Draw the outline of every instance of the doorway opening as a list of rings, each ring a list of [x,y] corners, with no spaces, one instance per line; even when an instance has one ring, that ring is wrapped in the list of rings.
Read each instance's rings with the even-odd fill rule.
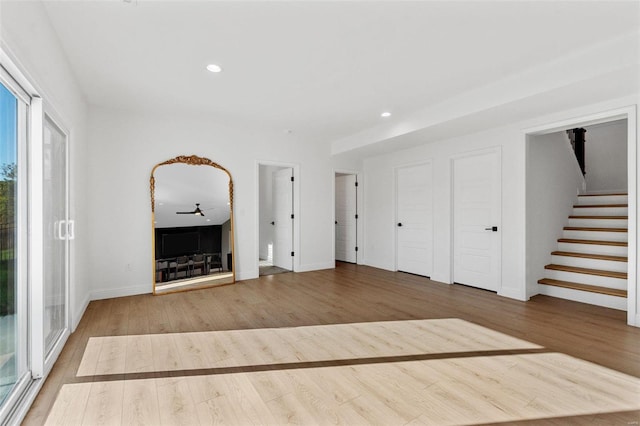
[[[527,175],[526,200],[527,210],[526,233],[526,257],[527,297],[540,294],[627,311],[629,324],[634,324],[636,313],[636,291],[637,243],[636,239],[637,207],[635,174],[637,165],[635,145],[635,111],[624,109],[577,119],[529,130],[526,134]]]
[[[358,181],[357,174],[346,172],[335,172],[335,204],[334,220],[335,224],[334,245],[334,255],[335,261],[351,263],[358,263],[358,244]]]
[[[289,165],[269,164],[258,164],[259,185],[258,218],[259,222],[258,231],[259,236],[258,251],[258,264],[259,276],[270,275],[294,271],[294,226],[295,222],[294,203],[294,167]]]

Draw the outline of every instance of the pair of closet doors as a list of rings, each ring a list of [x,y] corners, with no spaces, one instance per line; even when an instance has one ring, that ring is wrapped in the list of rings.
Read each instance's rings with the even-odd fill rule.
[[[449,162],[451,175],[449,188],[450,201],[440,197],[440,201],[448,204],[438,206],[442,214],[449,211],[451,227],[451,249],[441,242],[442,247],[435,247],[434,222],[434,180],[433,163],[427,162],[396,168],[396,269],[400,271],[431,277],[434,269],[434,249],[444,250],[441,259],[450,258],[452,282],[468,285],[493,291],[498,291],[500,281],[501,247],[500,229],[501,215],[501,154],[499,148],[466,153],[452,157]],[[444,241],[440,232],[440,242]]]

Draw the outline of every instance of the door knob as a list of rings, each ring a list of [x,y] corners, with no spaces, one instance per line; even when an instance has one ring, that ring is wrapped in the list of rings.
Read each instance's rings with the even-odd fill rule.
[[[273,221],[272,220],[271,225],[275,225],[275,222]]]
[[[402,223],[398,223],[397,225],[398,227],[402,227],[403,226]]]
[[[493,226],[491,227],[485,228],[485,230],[490,230],[488,231],[496,232],[498,231],[498,227],[497,226]]]

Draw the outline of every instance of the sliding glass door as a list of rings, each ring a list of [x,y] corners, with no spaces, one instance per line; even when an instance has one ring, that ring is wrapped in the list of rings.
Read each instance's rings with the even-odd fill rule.
[[[27,240],[26,205],[27,189],[26,146],[28,107],[29,98],[15,82],[0,67],[0,424],[6,416],[8,408],[14,404],[31,379],[28,359],[27,286]]]
[[[26,77],[8,60],[0,65],[0,424],[17,423],[24,416],[35,387],[50,371],[70,333],[69,294],[69,242],[73,237],[73,222],[69,221],[68,196],[68,134],[52,116],[56,116],[54,109],[43,100]],[[0,49],[0,60],[6,58]]]
[[[72,236],[73,224],[68,221],[67,194],[67,138],[65,134],[49,116],[45,116],[43,134],[43,169],[44,243],[44,295],[43,330],[45,361],[49,356],[68,329],[68,260],[68,241]]]

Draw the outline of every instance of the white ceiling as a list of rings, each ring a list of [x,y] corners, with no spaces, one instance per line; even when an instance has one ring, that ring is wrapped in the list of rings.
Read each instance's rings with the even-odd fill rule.
[[[110,108],[206,115],[210,120],[260,131],[283,132],[288,128],[301,138],[330,142],[381,124],[380,112],[388,110],[394,114],[389,120],[397,120],[457,95],[618,36],[638,29],[638,2],[584,1],[495,1],[352,1],[151,1],[46,1],[44,6],[89,104]],[[207,72],[204,67],[213,61],[225,69],[220,75]]]
[[[229,193],[229,177],[225,172],[210,166],[191,165],[178,163],[158,167],[154,172],[155,184],[154,194],[155,202],[155,228],[220,225],[229,220],[230,216]],[[205,216],[198,216],[191,214],[176,214],[176,212],[190,212],[195,210],[197,203]]]

